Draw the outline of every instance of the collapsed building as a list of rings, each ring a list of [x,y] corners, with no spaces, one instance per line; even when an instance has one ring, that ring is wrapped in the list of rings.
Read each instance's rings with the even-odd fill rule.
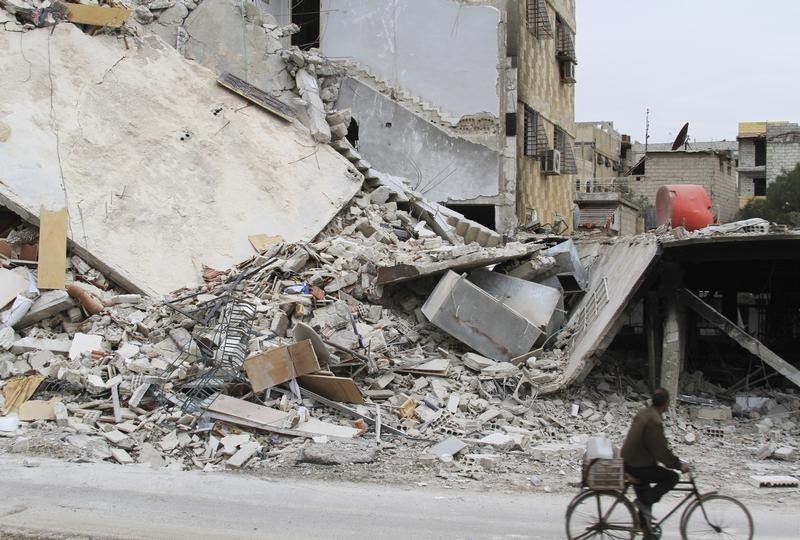
[[[181,37],[187,15],[176,4],[132,10],[142,29],[86,33],[69,21],[78,15],[2,0],[0,43],[3,47],[1,93],[10,97],[0,110],[0,197],[4,206],[1,349],[3,444],[19,452],[34,450],[44,433],[75,453],[97,459],[203,469],[277,465],[289,454],[304,462],[338,464],[378,461],[386,439],[401,440],[425,463],[455,463],[455,473],[473,477],[505,465],[497,453],[537,461],[571,459],[591,433],[621,436],[630,414],[652,387],[662,384],[679,396],[680,413],[691,412],[683,438],[736,418],[734,444],[756,446],[758,457],[795,460],[798,370],[791,346],[800,298],[783,292],[796,272],[799,234],[756,220],[688,232],[680,228],[617,238],[518,232],[512,240],[421,192],[417,179],[372,165],[361,120],[358,148],[347,138],[359,107],[341,108],[337,97],[347,94],[348,70],[318,53],[281,43],[301,29],[265,21],[267,11],[238,12],[270,46],[261,50],[285,76],[280,88],[254,85],[248,71],[209,70],[186,59],[147,28],[157,24]],[[199,46],[200,20],[180,46]],[[748,352],[731,358],[728,337]],[[347,452],[331,452],[345,440]]]

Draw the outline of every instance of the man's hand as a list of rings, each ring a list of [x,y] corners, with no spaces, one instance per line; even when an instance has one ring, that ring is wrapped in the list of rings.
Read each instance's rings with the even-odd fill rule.
[[[690,470],[690,465],[687,463],[681,463],[681,469],[680,469],[682,473],[688,473]]]

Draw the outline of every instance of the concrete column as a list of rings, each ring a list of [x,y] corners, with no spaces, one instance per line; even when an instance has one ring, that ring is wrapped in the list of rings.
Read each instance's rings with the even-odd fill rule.
[[[663,329],[663,335],[661,355],[661,368],[660,385],[668,390],[674,401],[678,391],[680,374],[683,366],[685,331],[684,318],[676,298],[673,296],[665,298],[665,315]]]

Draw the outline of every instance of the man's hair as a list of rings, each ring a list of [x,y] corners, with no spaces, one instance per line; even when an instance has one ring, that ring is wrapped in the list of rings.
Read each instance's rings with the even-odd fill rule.
[[[652,395],[652,404],[657,407],[663,406],[664,404],[668,402],[670,397],[669,393],[666,389],[662,388],[658,388]]]

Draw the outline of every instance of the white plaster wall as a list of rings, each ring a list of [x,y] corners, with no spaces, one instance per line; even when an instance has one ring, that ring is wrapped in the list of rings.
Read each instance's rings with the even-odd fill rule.
[[[450,113],[459,116],[487,112],[499,117],[500,103],[497,86],[499,57],[498,26],[501,21],[501,12],[493,6],[469,5],[452,0],[323,0],[321,20],[321,50],[331,58],[351,58],[367,66],[377,75],[399,89],[405,90]]]

